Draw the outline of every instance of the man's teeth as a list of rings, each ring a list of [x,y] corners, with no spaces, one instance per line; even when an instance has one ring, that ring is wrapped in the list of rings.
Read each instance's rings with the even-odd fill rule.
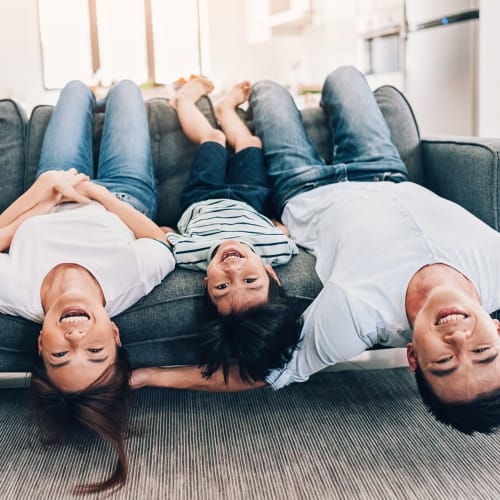
[[[466,315],[462,314],[450,314],[438,320],[437,324],[440,325],[453,321],[464,319],[466,318]]]
[[[76,316],[71,316],[65,317],[61,319],[61,323],[68,324],[80,323],[84,321],[88,321],[89,320],[88,316],[84,315],[80,315]]]

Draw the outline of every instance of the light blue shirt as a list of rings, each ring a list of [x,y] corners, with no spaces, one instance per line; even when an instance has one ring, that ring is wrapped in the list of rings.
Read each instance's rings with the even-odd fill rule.
[[[451,266],[468,278],[478,290],[482,306],[490,313],[500,308],[500,234],[461,207],[414,183],[367,182],[343,182],[321,187],[294,197],[286,204],[283,219],[296,242],[310,250],[317,258],[316,269],[324,288],[303,315],[302,343],[285,369],[274,371],[266,380],[278,389],[292,382],[306,381],[312,373],[350,358],[377,344],[403,348],[411,339],[412,334],[406,314],[405,297],[409,281],[418,270],[427,265],[441,263]]]

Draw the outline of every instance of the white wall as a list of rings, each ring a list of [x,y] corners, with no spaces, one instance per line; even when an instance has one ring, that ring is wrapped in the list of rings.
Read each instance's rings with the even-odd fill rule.
[[[497,0],[481,0],[480,27],[479,85],[479,106],[478,135],[485,137],[495,137],[500,138],[500,66],[499,61],[500,39],[500,2]]]
[[[36,104],[53,103],[57,93],[45,91],[43,85],[41,55],[39,37],[36,0],[0,0],[0,98],[14,98],[29,110]]]

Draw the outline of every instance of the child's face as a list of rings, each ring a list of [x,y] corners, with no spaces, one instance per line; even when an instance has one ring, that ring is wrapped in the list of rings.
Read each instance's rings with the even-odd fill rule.
[[[269,285],[270,277],[279,281],[271,266],[264,265],[259,256],[253,252],[249,246],[236,240],[226,240],[219,246],[208,267],[205,281],[209,296],[220,314],[224,315],[245,310],[268,301]]]

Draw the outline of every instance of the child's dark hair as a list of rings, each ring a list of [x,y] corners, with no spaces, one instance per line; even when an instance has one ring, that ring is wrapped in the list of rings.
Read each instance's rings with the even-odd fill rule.
[[[274,369],[282,368],[291,358],[299,343],[301,330],[300,312],[294,307],[294,301],[286,297],[282,289],[274,279],[270,279],[269,292],[269,301],[246,310],[223,316],[218,313],[207,292],[205,294],[205,303],[209,320],[204,333],[204,339],[200,345],[200,367],[205,377],[210,378],[217,370],[222,369],[226,385],[231,364],[238,363],[240,376],[243,381],[249,382],[263,380]]]
[[[439,399],[426,379],[418,364],[415,373],[417,386],[423,401],[430,413],[439,421],[445,424],[449,425],[466,434],[471,434],[478,432],[487,434],[491,433],[500,426],[500,388],[479,396],[473,400],[467,402],[453,403],[447,403],[443,402]]]
[[[114,471],[109,478],[101,482],[75,486],[75,493],[82,494],[120,488],[125,483],[128,471],[128,464],[123,437],[127,422],[127,405],[131,391],[128,380],[130,366],[126,350],[118,345],[115,363],[108,367],[100,377],[84,390],[71,393],[61,391],[49,380],[42,358],[37,356],[32,370],[31,387],[31,399],[40,434],[44,442],[60,443],[69,435],[74,426],[79,424],[85,429],[94,433],[103,439],[116,451],[118,460]]]

